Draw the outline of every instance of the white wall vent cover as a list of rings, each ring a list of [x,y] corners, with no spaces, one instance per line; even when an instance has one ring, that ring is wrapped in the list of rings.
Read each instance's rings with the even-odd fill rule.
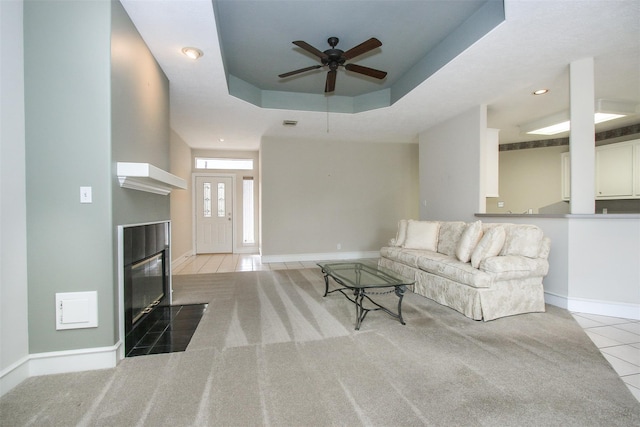
[[[117,174],[121,187],[158,194],[165,195],[169,194],[174,189],[187,189],[187,184],[185,180],[148,163],[117,162]]]

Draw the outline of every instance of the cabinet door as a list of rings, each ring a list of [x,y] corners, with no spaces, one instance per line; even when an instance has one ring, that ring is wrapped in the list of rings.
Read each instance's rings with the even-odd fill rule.
[[[633,197],[633,144],[612,144],[614,145],[598,147],[596,151],[596,198],[608,198]]]
[[[566,152],[561,154],[561,180],[562,200],[566,201],[570,200],[570,152]]]
[[[640,141],[635,141],[633,145],[634,159],[633,165],[634,181],[634,197],[640,197]]]
[[[486,169],[485,181],[485,197],[499,197],[499,129],[494,129],[488,128],[487,131],[485,145],[485,160],[484,165]]]

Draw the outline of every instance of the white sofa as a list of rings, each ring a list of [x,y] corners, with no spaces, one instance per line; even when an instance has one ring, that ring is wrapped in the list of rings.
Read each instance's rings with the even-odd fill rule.
[[[472,319],[486,321],[516,314],[545,311],[542,279],[549,271],[548,257],[550,249],[550,241],[538,226],[502,223],[421,221],[403,220],[399,222],[397,236],[389,241],[389,245],[381,249],[378,265],[415,281],[414,292],[456,310]]]

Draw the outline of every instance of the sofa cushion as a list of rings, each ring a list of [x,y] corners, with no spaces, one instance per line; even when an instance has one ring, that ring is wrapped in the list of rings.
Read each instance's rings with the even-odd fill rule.
[[[531,277],[543,277],[548,273],[549,265],[547,259],[524,257],[526,256],[507,255],[505,256],[496,256],[487,258],[482,261],[479,266],[480,270],[487,272],[493,277],[495,281],[526,278]]]
[[[439,232],[437,252],[450,256],[455,256],[455,252],[460,238],[466,227],[466,223],[462,221],[452,221],[450,222],[441,222]]]
[[[505,231],[503,226],[496,226],[488,229],[483,235],[483,236],[472,253],[471,258],[471,264],[474,268],[478,268],[482,260],[489,257],[496,256],[500,253],[505,241]]]
[[[515,224],[505,225],[506,236],[504,245],[499,255],[519,255],[534,258],[538,257],[543,237],[543,233],[541,229],[534,225]]]
[[[492,280],[492,276],[488,273],[472,267],[470,263],[464,263],[456,258],[437,253],[431,253],[427,256],[423,256],[418,259],[418,267],[422,270],[445,278],[459,283],[478,288],[485,288],[490,287]]]
[[[466,263],[470,261],[472,253],[482,236],[483,230],[481,221],[478,221],[468,224],[463,232],[456,248],[456,256],[461,262]]]
[[[409,220],[407,225],[406,238],[403,244],[403,247],[409,249],[417,249],[435,251],[437,250],[438,234],[440,224],[436,221],[419,221]]]
[[[426,257],[441,256],[442,258],[446,258],[446,256],[432,251],[400,248],[396,247],[383,247],[380,251],[381,257],[415,268],[418,268],[418,259],[422,257]]]

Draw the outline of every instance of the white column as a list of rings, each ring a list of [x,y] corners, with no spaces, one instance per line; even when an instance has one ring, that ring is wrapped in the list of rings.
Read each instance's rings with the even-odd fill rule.
[[[570,118],[571,122],[570,143],[571,179],[571,214],[595,214],[595,146],[594,101],[595,97],[594,84],[594,63],[593,58],[585,58],[570,63]]]

